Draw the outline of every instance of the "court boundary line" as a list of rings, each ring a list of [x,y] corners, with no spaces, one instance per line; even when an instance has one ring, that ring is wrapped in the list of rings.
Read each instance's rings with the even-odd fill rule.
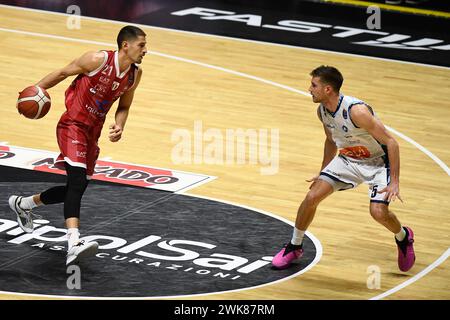
[[[294,49],[308,50],[310,51],[324,53],[333,53],[339,55],[371,59],[405,64],[409,64],[426,67],[443,69],[447,71],[450,67],[400,60],[355,54],[330,50],[320,49],[270,42],[246,39],[242,38],[228,36],[224,36],[198,32],[175,29],[135,23],[124,21],[85,16],[80,16],[80,18],[101,22],[106,22],[123,25],[132,25],[160,30],[168,31],[206,37],[213,37],[221,39],[235,40],[236,41],[253,43],[265,45],[278,46]],[[29,8],[19,7],[8,5],[0,4],[0,9],[2,7],[16,10],[31,11],[41,13],[57,15],[68,17],[73,17],[72,14]]]
[[[106,297],[53,295],[4,291],[0,291],[0,294],[5,294],[25,296],[32,296],[52,298],[74,298],[82,300],[108,300],[112,299],[123,300],[144,300],[167,299],[179,299],[193,297],[206,296],[237,292],[255,289],[269,286],[289,280],[309,271],[319,262],[323,254],[323,248],[319,239],[313,235],[309,230],[304,233],[313,243],[316,249],[316,253],[313,261],[304,268],[289,276],[270,282],[250,287],[220,291],[186,295],[134,297],[120,297],[114,296]],[[219,199],[197,195],[178,193],[171,193],[171,194],[163,196],[151,202],[141,205],[138,209],[134,208],[114,218],[106,223],[100,223],[86,231],[93,231],[100,226],[104,226],[109,224],[115,220],[119,220],[137,213],[143,208],[147,208],[166,201],[170,198],[179,195],[194,198],[198,198],[240,207],[247,210],[265,215],[287,224],[293,227],[294,223],[282,217],[267,211],[260,209]],[[39,251],[34,251],[0,265],[0,270],[5,267],[9,267],[30,257],[43,253]],[[56,242],[55,246],[61,242]],[[127,185],[122,185],[126,187]]]
[[[196,65],[228,73],[267,84],[289,91],[309,97],[311,95],[305,91],[299,90],[286,85],[280,84],[276,82],[233,70],[197,61],[167,54],[155,51],[150,51],[148,54],[154,55],[171,59]],[[17,33],[22,34],[68,41],[100,45],[115,47],[115,44],[89,40],[60,36],[51,35],[40,33],[12,29],[2,28],[0,26],[0,31]],[[388,126],[386,128],[403,139],[412,144],[438,164],[450,177],[450,170],[446,164],[426,148],[421,145],[414,140],[394,129]]]
[[[371,6],[375,6],[387,10],[397,12],[412,14],[430,16],[441,18],[450,18],[450,13],[442,11],[430,9],[425,9],[413,7],[403,7],[399,5],[395,5],[375,2],[367,1],[343,0],[324,0],[325,3],[342,5],[359,7],[366,8]]]
[[[446,260],[450,255],[450,248],[449,248],[437,259],[431,264],[409,279],[400,284],[393,288],[381,294],[371,298],[368,300],[379,300],[396,292],[406,287],[410,284],[418,280],[423,277],[436,268]]]
[[[194,61],[196,65],[203,66],[237,75],[245,76],[248,78],[259,81],[259,79],[264,80],[261,82],[268,84],[272,83],[276,86],[294,92],[295,92],[310,96],[306,92],[289,87],[290,86],[281,85],[275,82],[232,70],[207,64],[192,60],[178,57],[176,60],[180,60],[184,62]],[[0,28],[0,31],[20,33],[37,36],[45,37],[84,43],[108,45],[109,46],[115,46],[115,45],[102,42],[97,42],[89,40],[51,35],[18,30],[12,29]],[[427,149],[416,142],[412,139],[401,133],[401,138],[406,137],[408,138],[407,142],[414,142],[413,146],[420,146],[419,150],[423,152],[433,160],[437,159],[441,162],[435,162],[450,176],[450,171],[447,165],[431,152]],[[386,296],[398,291],[420,279],[423,275],[417,278],[413,277],[388,291],[384,293],[390,292]],[[428,270],[424,275],[428,273],[438,266],[437,265]],[[170,55],[158,53],[168,58],[173,56]],[[445,256],[448,249],[441,256]],[[389,131],[392,128],[386,127]],[[396,134],[396,130],[392,133]],[[427,267],[434,265],[432,264]],[[379,295],[374,298],[381,296]]]

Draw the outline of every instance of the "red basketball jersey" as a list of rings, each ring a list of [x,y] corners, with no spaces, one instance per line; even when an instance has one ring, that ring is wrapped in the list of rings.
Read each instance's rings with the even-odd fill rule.
[[[113,103],[129,89],[133,86],[137,73],[137,66],[133,64],[121,74],[119,68],[118,51],[102,51],[105,55],[104,60],[100,67],[90,73],[78,75],[71,84],[65,93],[65,101],[67,112],[66,116],[69,116],[74,121],[82,124],[90,128],[95,127],[102,127],[105,120],[106,115]]]

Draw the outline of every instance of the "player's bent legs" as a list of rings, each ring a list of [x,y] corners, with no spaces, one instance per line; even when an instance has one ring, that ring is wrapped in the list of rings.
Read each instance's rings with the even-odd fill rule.
[[[305,197],[300,206],[297,213],[296,223],[295,225],[297,229],[302,230],[307,230],[313,219],[318,205],[323,200],[334,192],[332,185],[325,181],[320,179],[315,181],[311,187],[311,188]]]
[[[34,214],[32,210],[40,206],[50,204],[60,203],[64,202],[65,197],[66,193],[66,186],[57,186],[49,189],[41,193],[30,196],[18,196],[14,195],[10,196],[9,201],[10,206],[12,210],[16,213],[19,225],[25,232],[29,233],[33,232],[34,228],[33,219],[41,219],[41,216]]]
[[[305,197],[300,206],[297,213],[296,226],[294,229],[292,238],[275,256],[272,261],[273,266],[278,269],[284,269],[290,266],[292,262],[300,258],[303,254],[303,244],[302,244],[304,233],[313,220],[317,207],[321,201],[334,192],[334,188],[329,182],[318,179],[313,184],[310,190]]]
[[[95,255],[98,249],[98,243],[94,241],[85,243],[85,241],[79,239],[80,235],[78,228],[79,227],[81,200],[89,182],[86,177],[87,171],[84,167],[76,167],[65,163],[67,175],[67,189],[64,204],[64,214],[67,230],[68,250],[66,260],[66,265],[77,263],[80,259]]]
[[[370,214],[376,221],[384,226],[389,230],[395,234],[399,233],[401,230],[401,224],[396,216],[393,212],[389,210],[389,206],[385,203],[371,202],[370,205]]]
[[[39,194],[27,197],[17,196],[14,195],[9,198],[9,203],[12,210],[17,214],[19,225],[27,232],[33,232],[34,228],[33,223],[33,218],[40,218],[40,216],[32,214],[32,209],[42,205],[46,205],[60,203],[64,202],[64,213],[67,228],[78,228],[81,202],[81,198],[88,184],[86,177],[86,169],[79,167],[75,167],[65,163],[67,175],[67,181],[66,186],[57,186],[48,189]]]
[[[86,178],[86,169],[81,167],[72,166],[66,163],[65,164],[67,179],[66,192],[64,202],[64,215],[66,222],[66,228],[78,228],[79,224],[81,201],[83,195],[87,187],[89,181]]]
[[[412,268],[416,259],[413,245],[414,241],[414,234],[411,228],[406,226],[402,226],[398,219],[392,211],[390,211],[387,204],[381,203],[371,202],[370,207],[370,213],[374,219],[396,235],[394,238],[397,245],[398,253],[398,266],[400,270],[405,272]]]
[[[33,199],[37,206],[44,205],[48,205],[53,204],[62,203],[66,201],[67,191],[70,184],[72,194],[75,193],[75,198],[76,200],[79,196],[80,191],[82,196],[86,188],[89,182],[90,181],[79,177],[76,171],[80,171],[80,174],[84,174],[79,170],[67,164],[65,164],[67,172],[67,166],[69,166],[69,170],[67,182],[65,186],[56,186],[48,189],[39,194],[34,195]],[[69,196],[68,201],[73,201],[74,198]],[[65,216],[70,216],[71,214],[65,212]],[[80,211],[78,210],[74,212],[76,217],[76,213]],[[86,169],[80,168],[80,169],[84,170]],[[77,193],[77,189],[79,189]]]

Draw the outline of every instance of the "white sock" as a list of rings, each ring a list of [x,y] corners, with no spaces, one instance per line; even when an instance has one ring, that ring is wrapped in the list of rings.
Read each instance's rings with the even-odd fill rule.
[[[403,241],[406,236],[406,232],[404,228],[402,227],[401,226],[401,231],[399,233],[395,234],[395,238],[399,241]]]
[[[70,250],[75,244],[79,242],[79,238],[80,234],[78,228],[68,228],[67,232],[68,246],[68,250]]]
[[[30,210],[36,207],[38,207],[39,206],[35,203],[33,197],[35,196],[30,196],[28,197],[24,197],[22,198],[20,203],[20,207],[25,210]]]
[[[293,235],[291,240],[291,244],[296,245],[301,245],[304,237],[305,231],[300,230],[295,227],[294,228]]]

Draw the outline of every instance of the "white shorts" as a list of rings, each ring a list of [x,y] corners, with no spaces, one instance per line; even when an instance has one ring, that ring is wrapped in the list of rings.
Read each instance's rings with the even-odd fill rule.
[[[389,202],[384,199],[387,193],[380,193],[377,191],[384,189],[390,182],[390,169],[388,161],[385,161],[385,157],[381,157],[365,161],[353,161],[346,157],[339,155],[332,160],[321,172],[319,178],[329,183],[333,186],[334,191],[339,191],[354,188],[363,182],[369,185],[369,197],[371,202],[379,202],[389,204]]]

